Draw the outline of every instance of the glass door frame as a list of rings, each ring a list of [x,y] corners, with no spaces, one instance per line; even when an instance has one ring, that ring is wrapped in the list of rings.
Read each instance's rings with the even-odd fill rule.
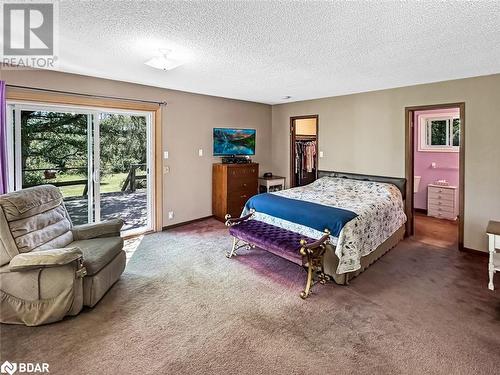
[[[32,110],[83,114],[87,115],[87,144],[88,170],[87,174],[88,182],[88,223],[101,222],[100,191],[100,113],[115,114],[121,114],[133,116],[144,116],[146,120],[146,147],[147,153],[146,157],[147,179],[147,218],[145,227],[134,228],[121,232],[126,236],[131,236],[148,232],[153,230],[153,221],[155,216],[154,203],[155,192],[154,149],[154,112],[100,107],[92,107],[73,105],[63,105],[12,100],[7,100],[7,122],[8,126],[7,137],[8,145],[14,145],[8,148],[8,154],[9,170],[14,172],[9,174],[9,179],[12,190],[22,190],[22,173],[20,169],[22,155],[21,144],[21,110]],[[12,125],[14,120],[14,128]]]

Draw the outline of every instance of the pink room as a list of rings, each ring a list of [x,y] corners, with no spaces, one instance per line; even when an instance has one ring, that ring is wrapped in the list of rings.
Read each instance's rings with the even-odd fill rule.
[[[416,235],[426,241],[449,246],[457,246],[458,236],[460,181],[460,133],[461,129],[460,118],[460,108],[443,108],[424,110],[418,110],[414,112],[414,202]]]

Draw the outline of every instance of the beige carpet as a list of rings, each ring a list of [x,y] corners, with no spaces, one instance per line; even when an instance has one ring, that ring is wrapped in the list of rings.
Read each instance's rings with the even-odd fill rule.
[[[314,295],[305,302],[298,297],[304,278],[304,271],[293,264],[258,250],[232,260],[226,259],[222,253],[231,245],[224,226],[211,220],[144,237],[129,262],[122,278],[95,308],[58,323],[35,328],[1,325],[1,361],[49,362],[51,374],[302,374],[306,373],[323,374],[492,374],[500,370],[500,292],[487,290],[487,258],[453,251],[443,251],[415,241],[404,241],[346,287],[331,284],[317,287]]]

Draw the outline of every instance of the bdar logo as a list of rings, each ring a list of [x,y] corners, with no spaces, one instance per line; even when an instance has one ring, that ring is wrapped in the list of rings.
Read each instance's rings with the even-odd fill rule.
[[[0,372],[3,373],[7,373],[11,375],[13,375],[17,370],[17,364],[15,363],[10,363],[9,361],[5,361],[0,367]]]

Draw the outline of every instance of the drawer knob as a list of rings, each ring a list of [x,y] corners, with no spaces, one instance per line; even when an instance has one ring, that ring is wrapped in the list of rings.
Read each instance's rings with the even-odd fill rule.
[[[248,185],[245,183],[243,183],[243,187],[246,187]]]

